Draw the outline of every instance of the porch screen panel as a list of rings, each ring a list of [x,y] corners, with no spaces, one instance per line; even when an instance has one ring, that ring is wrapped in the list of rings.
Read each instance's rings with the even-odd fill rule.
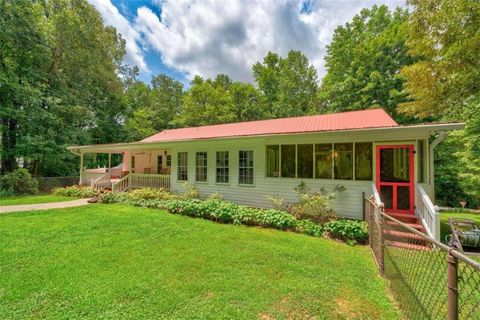
[[[313,144],[298,144],[297,147],[297,178],[313,178]]]
[[[332,144],[315,144],[315,179],[332,179]]]
[[[135,173],[135,156],[132,156],[131,159],[131,173]]]
[[[252,150],[248,150],[244,151],[239,151],[239,179],[238,183],[241,184],[249,185],[253,184],[254,167],[253,152]]]
[[[295,178],[296,158],[296,145],[281,145],[281,177]]]
[[[196,155],[196,181],[200,182],[204,182],[207,181],[207,162],[208,164],[207,157],[207,152],[197,152]]]
[[[353,143],[339,143],[334,145],[334,179],[351,180],[353,179]]]
[[[267,161],[266,166],[266,176],[269,177],[279,177],[279,154],[280,156],[279,149],[279,145],[267,145],[266,150],[266,157]]]
[[[158,157],[157,155],[157,173],[159,174],[163,174],[163,156],[159,155]]]
[[[187,181],[188,179],[188,153],[186,152],[181,152],[177,153],[177,177],[178,181]]]
[[[218,151],[220,152],[216,152],[216,182],[219,183],[229,183],[229,152],[227,151]]]
[[[373,144],[369,142],[363,143],[355,143],[355,180],[372,180],[372,167],[373,163],[372,159],[373,155],[373,151],[372,150]]]

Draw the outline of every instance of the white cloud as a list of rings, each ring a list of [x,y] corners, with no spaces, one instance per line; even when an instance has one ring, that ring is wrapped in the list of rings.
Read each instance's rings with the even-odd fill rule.
[[[325,74],[324,61],[326,46],[330,41],[335,28],[348,21],[363,8],[385,3],[392,9],[397,6],[405,4],[405,0],[332,0],[318,1],[296,0],[230,0],[226,1],[210,0],[152,0],[152,4],[161,7],[160,17],[147,7],[139,7],[134,21],[130,24],[108,0],[90,0],[99,10],[107,23],[115,26],[123,34],[127,41],[127,55],[129,60],[144,63],[139,43],[160,54],[164,64],[185,73],[190,80],[196,74],[206,77],[213,77],[220,73],[228,74],[235,80],[252,81],[251,68],[256,61],[261,61],[268,51],[275,52],[284,55],[290,50],[300,50],[306,54],[314,66],[318,69],[320,78]],[[309,3],[308,13],[301,13],[304,1]]]
[[[374,4],[386,3],[391,8],[404,4],[404,0],[329,1],[311,2],[309,13],[301,13],[303,1],[297,0],[291,1],[287,0],[277,1],[258,0],[246,1],[235,0],[225,1],[206,0],[194,1],[160,1],[162,12],[160,18],[149,9],[144,7],[138,9],[135,24],[136,29],[144,35],[148,43],[161,54],[166,64],[186,73],[189,78],[197,74],[207,77],[213,77],[219,73],[225,73],[237,80],[251,81],[251,65],[262,59],[269,50],[284,55],[291,49],[303,51],[319,71],[320,77],[325,73],[324,62],[325,46],[330,42],[335,27],[348,21],[364,7],[370,7]]]
[[[149,71],[145,61],[142,50],[136,41],[139,41],[141,36],[140,34],[109,0],[89,0],[90,3],[95,6],[100,13],[106,25],[114,26],[126,41],[126,55],[124,61],[126,64],[139,66],[140,71],[147,72]]]

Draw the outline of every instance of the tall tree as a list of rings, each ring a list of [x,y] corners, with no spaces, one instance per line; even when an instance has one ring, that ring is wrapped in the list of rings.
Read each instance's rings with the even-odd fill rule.
[[[451,205],[458,206],[458,200],[467,198],[472,206],[480,203],[480,64],[480,1],[458,0],[443,1],[439,0],[412,0],[408,2],[413,8],[408,29],[408,50],[418,60],[415,64],[402,68],[402,75],[406,78],[405,87],[412,101],[401,105],[403,112],[435,117],[450,121],[466,121],[466,129],[462,132],[451,134],[446,142],[439,146],[436,160],[438,164],[436,184],[444,190],[461,190],[457,192],[448,192],[444,198]]]
[[[127,100],[127,104],[130,111],[130,116],[126,123],[126,127],[130,140],[139,140],[167,128],[174,126],[173,120],[179,115],[182,107],[184,93],[183,90],[183,84],[166,75],[160,74],[152,79],[150,87],[141,82],[137,82],[126,91]]]
[[[397,110],[398,104],[408,100],[403,92],[403,80],[399,73],[401,68],[412,63],[413,59],[407,52],[405,31],[408,14],[406,10],[398,8],[391,12],[386,5],[374,6],[370,9],[364,9],[349,22],[336,28],[331,42],[327,47],[327,53],[325,57],[327,73],[323,79],[319,96],[324,110],[329,111],[338,111],[366,109],[372,107],[379,107],[383,108],[401,122],[412,121],[402,117]]]
[[[316,97],[318,89],[317,78],[317,72],[315,68],[309,64],[308,58],[302,53],[298,51],[290,51],[285,59],[274,53],[269,52],[263,60],[263,63],[258,62],[253,65],[253,75],[258,85],[259,89],[266,98],[267,109],[266,112],[269,117],[273,118],[303,115],[317,111],[316,101]]]

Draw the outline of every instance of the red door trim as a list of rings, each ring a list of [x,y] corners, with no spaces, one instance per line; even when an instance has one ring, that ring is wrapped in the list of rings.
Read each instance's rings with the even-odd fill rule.
[[[380,186],[393,186],[392,209],[384,209],[388,212],[398,212],[403,213],[414,214],[414,201],[415,197],[414,180],[414,144],[410,145],[377,145],[376,150],[376,183],[377,189],[380,193]],[[410,182],[384,182],[380,181],[380,149],[394,149],[402,148],[409,149],[409,162]],[[400,186],[410,186],[410,210],[401,210],[397,209],[397,188]]]

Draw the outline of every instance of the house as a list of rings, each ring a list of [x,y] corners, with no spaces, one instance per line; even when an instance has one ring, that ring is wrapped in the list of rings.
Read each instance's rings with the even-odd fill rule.
[[[434,197],[433,150],[442,140],[448,131],[463,129],[463,123],[437,123],[400,126],[382,108],[360,111],[225,124],[165,130],[138,142],[70,147],[69,150],[81,157],[81,184],[91,184],[98,189],[111,188],[115,192],[142,187],[162,187],[180,193],[184,190],[183,183],[188,182],[196,186],[203,197],[218,191],[227,200],[253,207],[271,207],[268,196],[277,195],[290,203],[298,200],[294,189],[303,181],[312,190],[332,191],[341,187],[333,201],[333,208],[340,216],[361,220],[364,216],[363,199],[365,195],[375,195],[378,201],[384,203],[386,211],[399,216],[417,214],[425,225],[431,224],[428,231],[435,237],[439,237],[438,219],[432,201]],[[83,155],[92,153],[120,154],[124,157],[121,166],[114,169],[107,168],[100,172],[84,168]]]

